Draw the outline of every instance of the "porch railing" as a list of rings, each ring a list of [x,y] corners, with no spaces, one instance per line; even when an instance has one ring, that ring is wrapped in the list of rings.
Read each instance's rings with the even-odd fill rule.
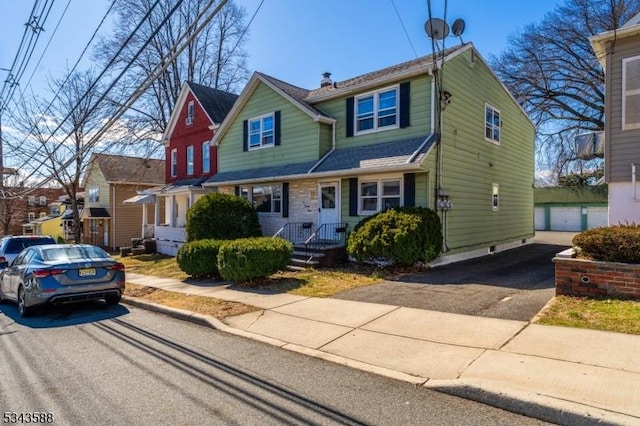
[[[314,247],[324,248],[328,245],[344,245],[346,241],[347,228],[348,224],[344,223],[327,223],[322,225],[313,232],[305,242],[305,246],[313,245]]]
[[[289,241],[295,244],[300,244],[305,243],[309,237],[313,234],[313,222],[292,222],[290,223],[286,223],[273,237],[279,237]]]

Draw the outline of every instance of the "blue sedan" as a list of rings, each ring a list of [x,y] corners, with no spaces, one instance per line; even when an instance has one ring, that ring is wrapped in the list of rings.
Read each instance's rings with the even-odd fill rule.
[[[125,287],[125,274],[124,265],[111,258],[105,251],[98,247],[86,244],[52,244],[28,247],[18,255],[9,267],[6,262],[0,262],[0,268],[4,267],[0,279],[0,302],[7,300],[17,302],[20,316],[27,316],[35,306],[46,304],[57,304],[104,299],[107,304],[114,305],[119,303]]]

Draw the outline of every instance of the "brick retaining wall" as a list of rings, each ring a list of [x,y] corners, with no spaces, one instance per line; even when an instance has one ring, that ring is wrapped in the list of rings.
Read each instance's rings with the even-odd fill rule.
[[[556,256],[553,260],[555,264],[555,279],[556,295],[563,295],[597,297],[619,297],[640,300],[640,264],[630,264],[595,261],[560,256]]]

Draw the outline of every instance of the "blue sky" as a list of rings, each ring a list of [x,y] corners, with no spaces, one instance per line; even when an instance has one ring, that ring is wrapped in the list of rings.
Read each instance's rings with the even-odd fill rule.
[[[245,48],[249,54],[248,63],[251,71],[257,70],[310,90],[318,86],[323,72],[330,71],[334,80],[343,80],[430,53],[431,44],[424,31],[424,23],[428,17],[427,0],[265,0],[252,23]],[[101,19],[110,2],[106,0],[56,0],[39,41],[33,60],[21,82],[23,90],[33,72],[31,83],[35,91],[42,91],[47,74],[59,75],[66,65],[73,65]],[[515,2],[511,0],[494,0],[490,2],[475,0],[449,0],[445,19],[450,23],[459,17],[465,20],[466,28],[462,38],[464,42],[473,42],[485,58],[502,51],[510,34],[530,23],[539,22],[545,14],[559,4],[560,0],[539,0],[535,2]],[[0,0],[0,68],[10,68],[33,3],[26,0]],[[262,0],[235,0],[247,10],[247,23]],[[432,0],[432,14],[436,17],[445,18],[444,0]],[[52,34],[52,39],[39,66],[34,68]],[[54,29],[67,4],[68,10],[54,35]],[[446,46],[458,44],[458,39],[450,36],[446,40]],[[6,72],[0,71],[2,82],[6,77]]]

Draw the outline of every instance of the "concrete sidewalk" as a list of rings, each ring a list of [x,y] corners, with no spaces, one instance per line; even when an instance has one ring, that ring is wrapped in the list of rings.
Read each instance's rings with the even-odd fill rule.
[[[559,424],[640,424],[640,363],[636,361],[640,350],[640,336],[580,329],[544,326],[524,322],[438,312],[395,306],[326,298],[313,298],[284,294],[272,294],[250,290],[232,290],[218,283],[187,284],[181,281],[127,273],[127,282],[191,294],[208,296],[255,306],[264,310],[228,318],[223,323],[214,318],[164,307],[154,306],[127,297],[124,301],[210,325],[218,329],[258,340],[298,352],[420,385]]]

